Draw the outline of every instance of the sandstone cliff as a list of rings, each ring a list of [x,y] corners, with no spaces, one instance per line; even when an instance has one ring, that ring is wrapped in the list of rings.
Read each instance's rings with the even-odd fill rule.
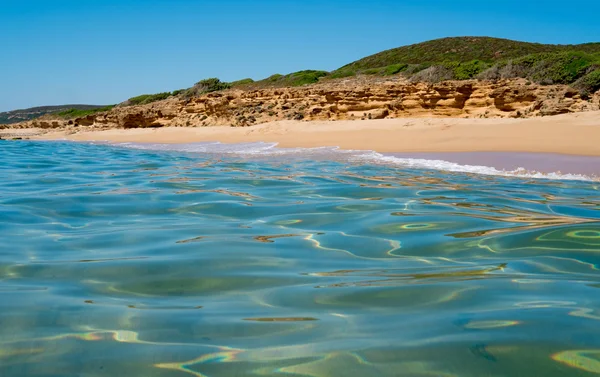
[[[364,78],[355,78],[346,80],[328,81],[304,87],[237,90],[235,89],[208,94],[187,100],[173,98],[145,105],[116,107],[112,111],[69,120],[47,117],[2,127],[9,128],[41,128],[45,129],[91,127],[100,129],[109,128],[164,127],[170,126],[199,127],[220,125],[245,126],[285,119],[316,120],[376,119],[406,117],[465,117],[478,118],[543,116],[600,109],[600,92],[589,99],[583,99],[576,90],[562,85],[541,86],[521,79],[490,82],[486,81],[450,81],[434,84],[408,82],[404,80],[391,80]]]

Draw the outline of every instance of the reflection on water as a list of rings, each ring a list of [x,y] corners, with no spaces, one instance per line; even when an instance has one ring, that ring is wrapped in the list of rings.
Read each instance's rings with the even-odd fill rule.
[[[585,376],[600,374],[600,193],[597,183],[506,178],[329,161],[258,159],[251,160],[203,154],[154,153],[78,143],[4,143],[1,156],[0,207],[0,376],[316,376]]]

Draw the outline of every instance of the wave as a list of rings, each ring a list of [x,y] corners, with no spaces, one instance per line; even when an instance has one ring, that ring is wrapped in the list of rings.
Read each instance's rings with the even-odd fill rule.
[[[301,148],[279,148],[276,143],[256,142],[248,143],[226,144],[218,142],[198,142],[200,143],[177,144],[145,143],[111,143],[111,145],[143,150],[189,152],[187,153],[204,153],[218,155],[235,155],[256,158],[281,156],[327,160],[345,161],[357,163],[380,164],[406,168],[421,169],[431,169],[459,173],[465,173],[509,177],[560,180],[595,181],[600,181],[600,177],[591,175],[557,172],[541,172],[520,167],[512,170],[499,169],[491,166],[462,164],[444,160],[406,157],[399,157],[368,150],[346,150],[335,147]]]

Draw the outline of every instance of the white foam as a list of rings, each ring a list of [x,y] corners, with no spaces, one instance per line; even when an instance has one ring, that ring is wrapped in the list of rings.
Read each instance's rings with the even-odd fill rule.
[[[498,176],[542,179],[561,180],[600,181],[598,177],[558,172],[544,173],[520,168],[513,170],[500,170],[494,167],[477,165],[465,165],[443,160],[407,158],[385,155],[374,151],[354,150],[343,150],[336,147],[302,148],[278,148],[276,143],[255,142],[251,143],[225,144],[217,142],[204,142],[200,143],[176,144],[144,143],[112,143],[116,145],[135,149],[165,151],[174,151],[194,153],[206,153],[220,155],[235,155],[251,157],[292,156],[314,159],[325,159],[344,160],[357,163],[382,164],[408,168],[423,169],[432,169],[458,173],[465,173]]]
[[[375,163],[380,162],[403,166],[411,168],[426,169],[433,169],[453,172],[500,176],[543,179],[564,180],[598,181],[598,177],[592,177],[580,174],[575,174],[556,172],[545,173],[541,172],[528,170],[522,167],[512,170],[500,170],[494,167],[478,165],[465,165],[443,160],[417,159],[415,158],[403,158],[392,156],[388,156],[375,152],[370,152],[370,155],[361,156],[358,158],[366,162],[371,162]]]

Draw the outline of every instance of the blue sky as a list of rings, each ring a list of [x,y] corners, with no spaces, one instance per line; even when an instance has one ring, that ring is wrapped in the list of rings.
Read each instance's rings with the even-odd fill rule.
[[[222,0],[218,1],[184,0],[0,0],[0,111],[43,105],[74,103],[105,104],[117,103],[135,95],[186,88],[205,77],[217,77],[229,81],[248,77],[260,79],[275,73],[287,73],[303,69],[332,70],[357,59],[386,49],[446,36],[493,36],[534,42],[567,44],[600,41],[598,18],[600,2],[569,3],[554,1],[458,1],[344,0]]]

